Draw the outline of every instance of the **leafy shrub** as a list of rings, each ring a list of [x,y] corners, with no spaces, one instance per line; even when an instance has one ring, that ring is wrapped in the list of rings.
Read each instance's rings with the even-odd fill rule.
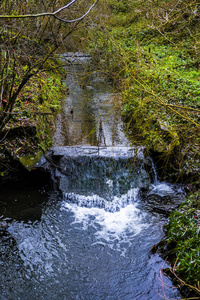
[[[200,284],[200,246],[199,242],[200,234],[200,191],[190,196],[188,198],[178,211],[171,213],[169,223],[166,227],[167,240],[169,244],[172,243],[175,245],[173,252],[176,253],[177,264],[176,265],[176,271],[177,275],[183,279],[188,283],[199,288]]]

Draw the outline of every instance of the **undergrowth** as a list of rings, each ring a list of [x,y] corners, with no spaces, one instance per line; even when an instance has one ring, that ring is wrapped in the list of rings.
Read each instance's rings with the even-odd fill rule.
[[[127,131],[133,143],[145,145],[147,149],[151,150],[159,154],[167,168],[176,172],[177,179],[185,174],[194,175],[192,180],[197,180],[199,170],[200,120],[200,68],[199,57],[200,52],[199,25],[199,14],[198,7],[193,5],[196,1],[177,3],[177,1],[126,1],[118,1],[108,0],[103,2],[107,13],[104,21],[92,31],[89,48],[94,59],[98,62],[100,67],[113,81],[116,88],[122,94],[121,107],[123,118],[127,125]]]
[[[172,264],[175,264],[175,271],[176,275],[189,285],[192,290],[196,291],[200,296],[200,246],[199,242],[200,230],[200,192],[198,192],[189,196],[185,202],[178,211],[173,212],[170,216],[169,224],[165,227],[166,231],[168,244],[173,244],[174,245],[172,250],[175,255],[175,259]]]
[[[15,158],[23,155],[26,153],[34,153],[40,149],[44,151],[52,145],[52,135],[55,117],[54,116],[56,112],[60,109],[60,100],[67,88],[62,82],[60,73],[56,71],[52,72],[46,72],[40,73],[36,76],[31,78],[28,83],[19,94],[13,109],[12,117],[5,127],[0,143],[2,154],[7,149]],[[36,129],[36,136],[28,136],[26,133],[26,127],[29,127],[33,125]],[[16,128],[22,128],[22,132],[21,136],[8,138]],[[24,130],[25,136],[23,133]]]

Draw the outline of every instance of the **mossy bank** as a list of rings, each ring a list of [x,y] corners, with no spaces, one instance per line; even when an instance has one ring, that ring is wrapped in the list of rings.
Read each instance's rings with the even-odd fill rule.
[[[199,11],[194,1],[175,3],[178,1],[115,1],[109,0],[104,2],[106,13],[106,17],[102,20],[101,13],[99,18],[100,26],[96,26],[91,35],[91,42],[89,47],[94,58],[99,64],[99,66],[113,81],[117,90],[121,92],[121,107],[123,118],[127,125],[127,130],[134,144],[142,144],[157,157],[161,176],[170,179],[169,173],[173,173],[172,179],[194,181],[198,180],[200,160],[199,152],[200,132],[199,116],[200,112],[200,87],[199,80],[200,76],[199,61],[200,48],[199,43],[199,32],[200,27],[199,18]]]
[[[5,127],[1,134],[0,140],[0,168],[1,182],[5,182],[7,180],[16,178],[25,171],[22,165],[28,168],[37,160],[39,156],[47,150],[52,144],[52,135],[54,131],[55,121],[55,114],[59,111],[61,99],[67,91],[67,87],[62,82],[63,73],[61,74],[57,72],[47,72],[32,78],[22,91],[19,96],[13,111],[12,117]]]

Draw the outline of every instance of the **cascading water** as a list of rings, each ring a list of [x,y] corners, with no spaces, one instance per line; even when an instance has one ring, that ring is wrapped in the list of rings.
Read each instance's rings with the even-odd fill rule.
[[[116,140],[113,136],[113,125],[114,119],[107,120],[106,116],[112,109],[109,99],[113,96],[106,82],[106,93],[102,81],[95,75],[89,83],[88,91],[80,87],[79,80],[77,73],[70,73],[74,65],[68,69],[72,90],[63,103],[63,113],[58,116],[57,130],[55,134],[55,146],[48,152],[48,160],[53,171],[53,176],[59,188],[59,192],[54,190],[51,194],[47,203],[42,206],[41,218],[37,221],[25,221],[10,218],[6,220],[6,214],[1,217],[2,223],[0,267],[0,279],[1,300],[8,299],[58,299],[69,300],[73,299],[94,300],[106,299],[115,300],[133,300],[182,299],[177,291],[172,285],[169,279],[164,276],[161,269],[168,265],[157,255],[150,254],[151,247],[163,237],[162,227],[166,221],[166,217],[155,212],[154,206],[164,207],[176,204],[184,194],[180,186],[159,182],[155,177],[153,182],[146,170],[146,161],[141,148],[131,147],[120,129],[122,127],[117,116],[116,135]],[[82,111],[86,98],[89,102],[91,109],[89,115]],[[78,64],[78,72],[84,69]],[[73,119],[70,111],[73,106]],[[99,134],[103,137],[100,141]],[[78,142],[79,146],[73,146]],[[17,193],[13,197],[19,197]]]

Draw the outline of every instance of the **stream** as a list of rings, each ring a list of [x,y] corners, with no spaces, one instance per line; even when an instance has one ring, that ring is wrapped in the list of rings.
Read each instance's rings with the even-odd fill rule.
[[[130,144],[124,132],[117,103],[119,95],[114,93],[111,82],[102,77],[100,73],[89,68],[89,58],[77,54],[69,53],[64,56],[68,73],[66,80],[69,92],[62,101],[62,110],[57,118],[53,149],[49,150],[45,167],[51,170],[53,184],[46,180],[39,180],[35,183],[29,182],[25,185],[17,185],[11,191],[8,186],[2,189],[0,199],[0,300],[14,300],[18,299],[47,300],[53,299],[66,300],[76,299],[91,300],[123,300],[136,299],[140,300],[181,299],[181,295],[168,278],[161,271],[169,265],[158,255],[150,252],[152,246],[160,241],[164,235],[163,228],[167,221],[165,214],[158,213],[156,208],[169,209],[179,204],[185,197],[183,187],[165,182],[159,182],[154,164],[150,157],[144,157],[143,149]]]

